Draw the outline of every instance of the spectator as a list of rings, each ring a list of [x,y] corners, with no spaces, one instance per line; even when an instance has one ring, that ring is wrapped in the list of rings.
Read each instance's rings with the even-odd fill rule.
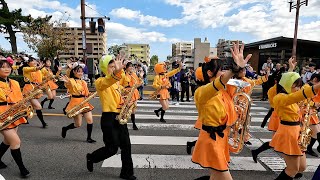
[[[142,65],[144,72],[144,77],[143,75],[144,83],[145,87],[148,83],[147,74],[148,76],[148,67],[146,62],[144,60],[143,65],[143,67]]]
[[[273,65],[272,61],[270,57],[268,57],[267,62],[263,64],[262,69],[260,72],[261,74],[261,76],[263,76],[267,74],[267,70],[269,69],[271,70],[273,69]],[[267,82],[262,84],[263,96],[261,100],[262,101],[266,101],[268,98],[267,93],[270,87],[269,84],[271,84]],[[273,72],[270,72],[270,76],[272,73]]]
[[[246,77],[252,79],[256,79],[258,76],[253,69],[250,64],[247,64],[245,68],[246,68]]]
[[[196,88],[197,85],[196,80],[195,73],[193,69],[190,69],[190,84],[191,88],[192,96],[193,99]]]
[[[140,63],[137,65],[136,72],[137,76],[142,79],[144,76],[144,70],[141,64]],[[142,85],[137,88],[139,92],[140,96],[140,99],[138,100],[143,100],[144,96],[143,96],[144,82]],[[142,78],[141,76],[142,74]]]
[[[175,105],[179,105],[179,94],[181,90],[181,84],[180,82],[181,72],[176,73],[174,76],[171,77],[170,81],[172,85],[171,89],[172,101],[175,101],[176,98],[177,102],[175,104]],[[179,67],[175,61],[173,64],[172,62],[172,66],[174,69]]]
[[[187,70],[185,65],[182,67],[180,79],[182,91],[181,92],[181,102],[184,102],[184,96],[186,93],[186,101],[190,102],[189,97],[189,84],[190,74],[188,70]]]
[[[59,55],[57,55],[57,56],[54,60],[54,70],[53,74],[56,74],[58,72],[60,65]]]
[[[310,79],[313,74],[316,73],[316,64],[312,62],[309,64],[309,70],[310,71],[306,72],[305,77],[305,81],[308,82],[309,82]]]

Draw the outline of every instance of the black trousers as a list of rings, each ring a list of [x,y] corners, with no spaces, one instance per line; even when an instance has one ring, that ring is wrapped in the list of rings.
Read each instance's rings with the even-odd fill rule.
[[[131,153],[131,144],[128,130],[127,125],[120,125],[116,119],[117,113],[107,112],[103,112],[101,119],[101,127],[103,134],[103,139],[105,146],[98,149],[92,153],[91,157],[93,162],[96,163],[104,160],[116,154],[120,146],[121,152],[121,158],[122,164],[121,175],[130,177],[134,174],[133,169],[133,165]]]
[[[192,95],[193,97],[196,89],[196,85],[191,85],[190,84],[191,88]]]
[[[182,82],[181,84],[182,88],[181,97],[181,102],[184,98],[184,94],[186,94],[186,99],[188,102],[189,98],[189,83],[186,83]]]

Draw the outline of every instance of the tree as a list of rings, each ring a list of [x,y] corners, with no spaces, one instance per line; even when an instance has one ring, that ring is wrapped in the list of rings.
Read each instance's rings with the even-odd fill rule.
[[[23,23],[29,23],[31,20],[31,15],[25,16],[22,15],[22,10],[20,9],[16,9],[10,12],[6,2],[4,1],[6,0],[0,0],[0,5],[2,5],[2,6],[0,10],[0,31],[1,33],[10,34],[8,35],[10,36],[5,38],[8,39],[11,45],[11,48],[13,53],[17,53],[16,33],[19,32],[19,26]]]
[[[121,47],[118,45],[112,45],[114,46],[110,46],[108,49],[109,54],[116,56],[120,53]]]
[[[159,59],[157,55],[153,55],[150,60],[150,65],[153,66],[158,63],[158,61]]]
[[[51,16],[47,16],[44,18],[39,18],[35,19],[31,22],[25,26],[21,27],[21,31],[23,32],[23,36],[24,40],[28,45],[28,47],[38,53],[38,56],[41,58],[47,57],[54,58],[60,51],[66,52],[68,51],[68,47],[73,44],[75,39],[75,35],[68,31],[68,28],[63,25],[60,21],[56,21],[50,22]]]

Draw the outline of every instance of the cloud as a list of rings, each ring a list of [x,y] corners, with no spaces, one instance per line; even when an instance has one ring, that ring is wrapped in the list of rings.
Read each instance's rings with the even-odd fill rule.
[[[153,16],[148,15],[144,15],[139,11],[135,11],[130,9],[124,8],[126,7],[122,7],[120,8],[114,9],[109,13],[112,15],[116,17],[125,19],[134,20],[139,20],[142,25],[158,26],[165,27],[172,27],[178,25],[188,23],[183,19],[173,19],[167,20]]]
[[[138,43],[142,43],[163,42],[175,42],[179,39],[173,38],[174,39],[167,38],[165,34],[153,31],[148,31],[145,29],[141,29],[133,27],[126,26],[119,23],[110,22],[106,23],[107,33],[108,31],[108,37],[112,37],[112,41],[119,42]]]

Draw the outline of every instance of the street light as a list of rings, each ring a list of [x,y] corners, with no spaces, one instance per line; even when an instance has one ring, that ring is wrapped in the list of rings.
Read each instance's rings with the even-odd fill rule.
[[[302,0],[297,0],[296,4],[293,4],[293,0],[289,0],[288,2],[290,6],[289,12],[293,11],[291,10],[295,8],[296,8],[296,12],[295,25],[294,35],[293,44],[292,53],[292,57],[296,58],[296,54],[297,40],[298,26],[299,16],[300,8],[302,5],[306,5],[307,7],[308,3],[308,0],[300,1]]]

